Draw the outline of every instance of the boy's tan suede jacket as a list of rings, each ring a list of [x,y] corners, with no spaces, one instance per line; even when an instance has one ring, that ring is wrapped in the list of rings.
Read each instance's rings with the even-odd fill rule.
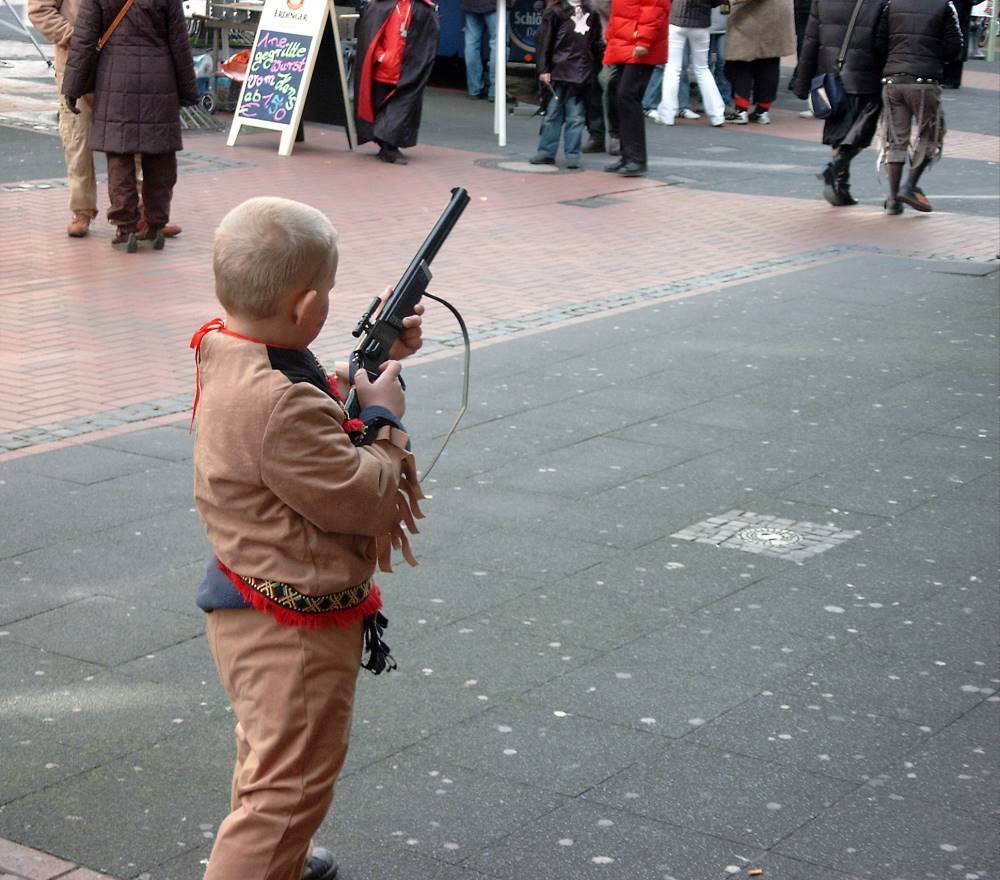
[[[43,36],[55,46],[54,63],[57,71],[62,72],[65,67],[74,26],[79,9],[80,0],[28,0],[28,18]]]
[[[412,563],[402,523],[414,531],[412,516],[421,516],[417,503],[421,495],[412,456],[406,451],[407,435],[397,428],[383,425],[370,445],[356,447],[341,427],[346,416],[339,403],[308,382],[292,382],[282,371],[273,368],[265,345],[213,332],[201,340],[200,389],[195,457],[195,501],[208,538],[219,560],[240,575],[283,582],[310,596],[319,596],[362,583],[379,565],[389,571],[392,546],[400,547]]]

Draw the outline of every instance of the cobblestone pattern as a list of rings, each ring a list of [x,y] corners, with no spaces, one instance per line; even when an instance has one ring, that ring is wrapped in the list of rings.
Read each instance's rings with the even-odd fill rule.
[[[765,556],[789,560],[800,564],[809,558],[824,552],[860,534],[856,531],[844,530],[832,524],[823,525],[807,521],[798,521],[750,511],[731,510],[687,527],[671,535],[671,537],[690,542],[704,543],[720,547],[736,549]],[[773,544],[751,540],[744,532],[751,529],[771,530],[781,538],[791,537],[787,533],[794,533],[795,540],[782,546],[780,540]]]

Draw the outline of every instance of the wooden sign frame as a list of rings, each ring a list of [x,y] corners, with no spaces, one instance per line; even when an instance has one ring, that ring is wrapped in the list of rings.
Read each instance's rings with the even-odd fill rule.
[[[226,146],[234,146],[243,126],[279,131],[281,135],[278,153],[282,156],[290,156],[302,122],[309,88],[327,24],[331,26],[336,50],[337,68],[344,101],[346,136],[350,150],[357,142],[352,98],[349,91],[344,63],[339,23],[334,0],[266,0],[254,39],[246,78],[241,87]],[[290,116],[281,122],[244,117],[240,114],[261,35],[274,33],[310,39],[298,93]]]

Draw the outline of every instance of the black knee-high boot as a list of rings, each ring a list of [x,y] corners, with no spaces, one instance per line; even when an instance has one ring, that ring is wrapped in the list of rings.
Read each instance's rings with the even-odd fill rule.
[[[850,164],[852,160],[859,152],[857,148],[853,147],[841,146],[835,159],[832,164],[834,168],[834,189],[842,205],[857,205],[857,200],[851,195],[849,186],[850,172]]]

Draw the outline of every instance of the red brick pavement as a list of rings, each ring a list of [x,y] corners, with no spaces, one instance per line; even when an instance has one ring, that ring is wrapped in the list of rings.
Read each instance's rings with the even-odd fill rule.
[[[210,259],[212,229],[224,212],[250,195],[277,194],[306,201],[326,211],[339,229],[342,255],[330,325],[315,347],[323,358],[343,357],[350,347],[348,331],[372,295],[394,280],[447,201],[451,186],[465,185],[474,200],[434,264],[435,290],[457,302],[471,327],[615,294],[833,245],[888,248],[987,259],[997,253],[998,231],[994,219],[944,213],[888,219],[871,206],[836,212],[820,201],[697,191],[647,180],[626,181],[600,173],[520,174],[489,166],[490,157],[447,148],[419,147],[408,168],[380,165],[364,150],[350,154],[339,132],[318,132],[290,158],[279,158],[271,133],[244,134],[237,148],[226,148],[222,134],[189,137],[189,155],[175,195],[174,214],[185,232],[162,253],[123,254],[109,247],[111,228],[99,221],[91,237],[74,241],[64,235],[66,191],[62,187],[0,194],[0,434],[192,391],[193,367],[187,344],[193,328],[219,312],[212,294]],[[439,309],[427,319],[428,335],[453,332],[452,319]],[[600,209],[585,209],[560,202],[602,194],[615,200]],[[796,119],[795,136],[814,140],[813,123]],[[789,122],[780,116],[767,132],[780,135]],[[736,142],[746,131],[726,128]],[[598,241],[609,246],[593,260]]]

